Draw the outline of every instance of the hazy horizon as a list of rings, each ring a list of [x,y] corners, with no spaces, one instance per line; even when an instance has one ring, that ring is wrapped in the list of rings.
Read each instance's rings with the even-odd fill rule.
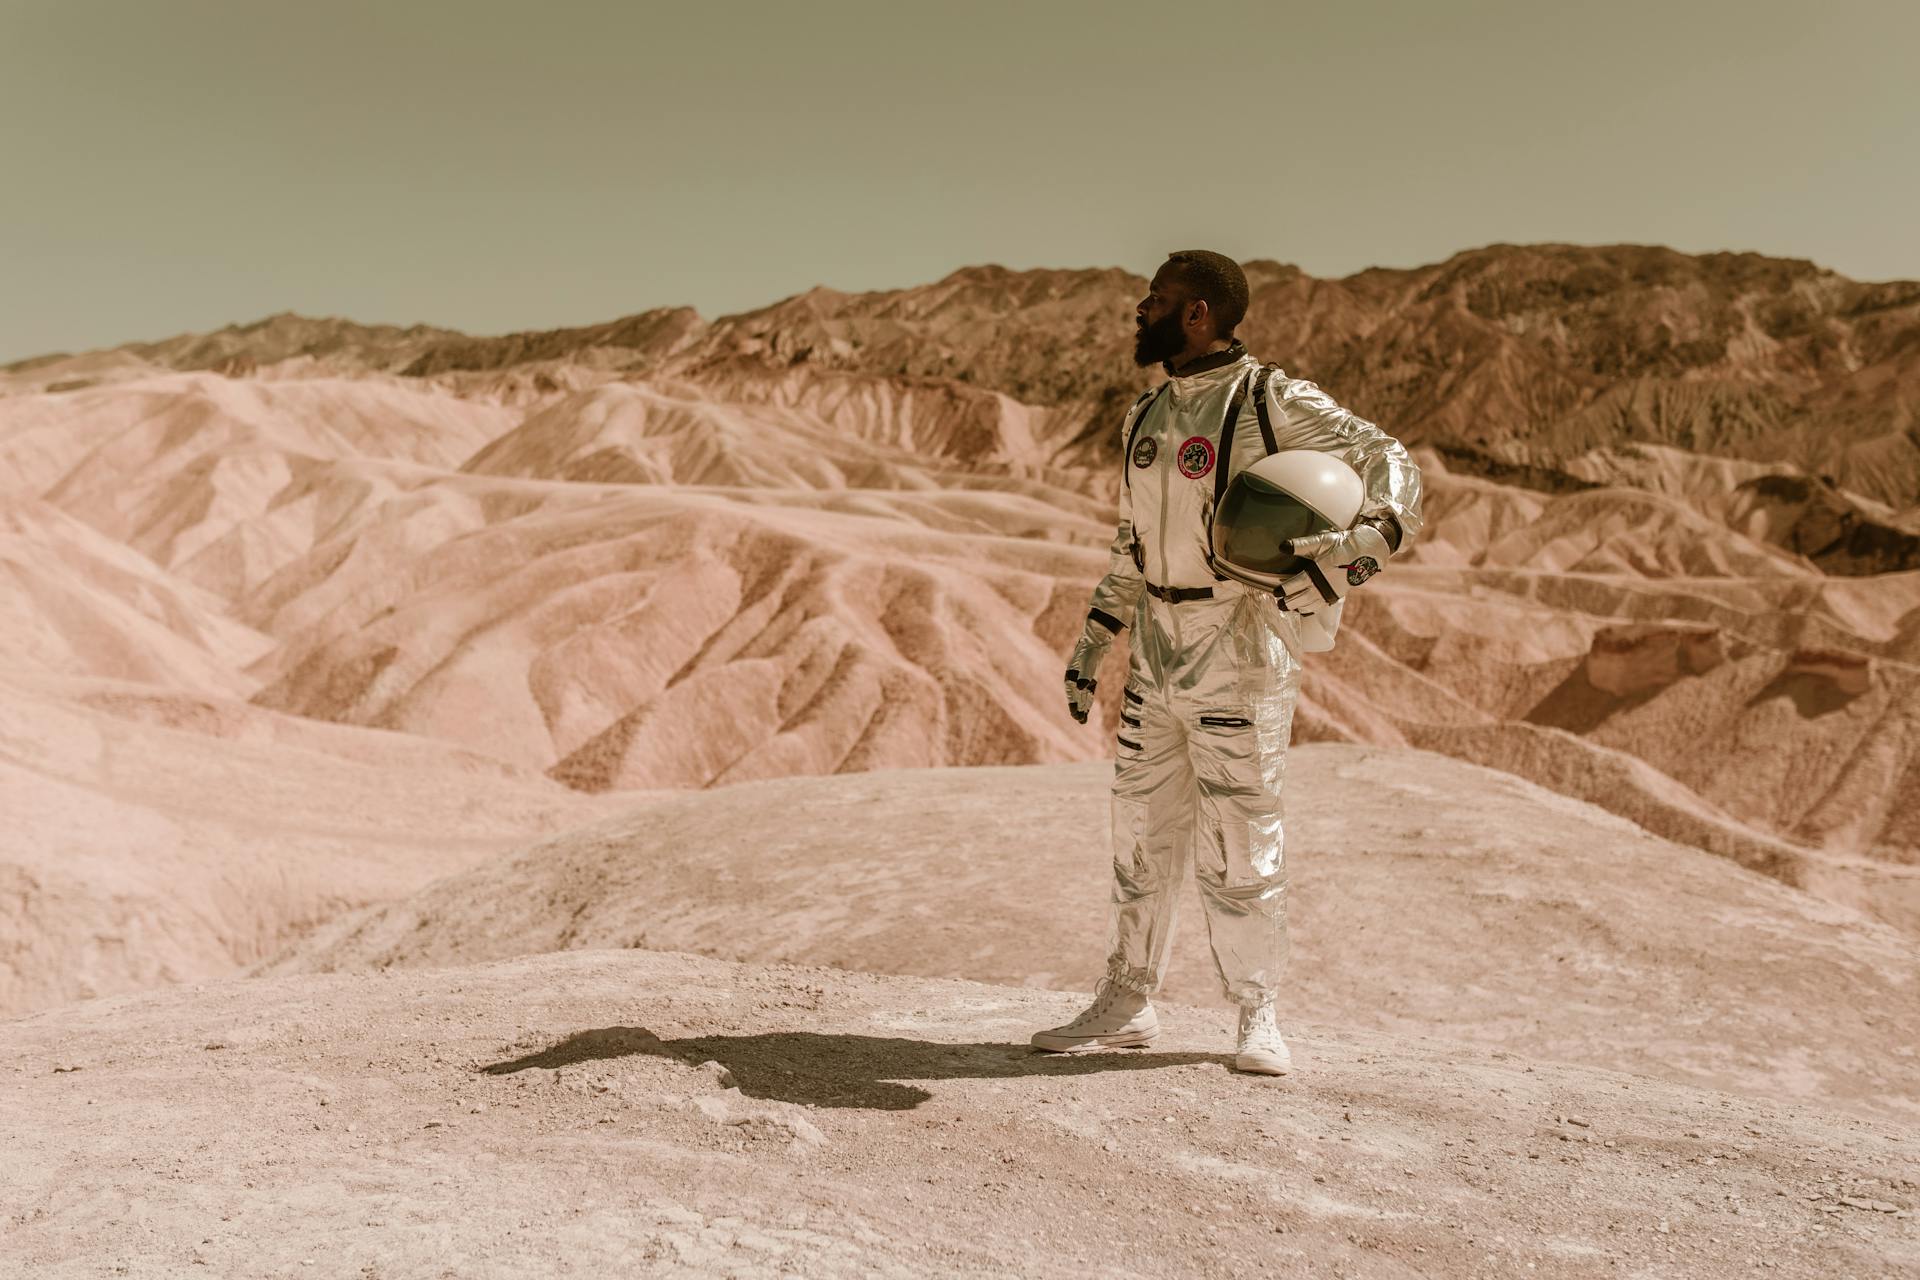
[[[1152,268],[1169,248],[1195,246],[1292,263],[1319,277],[1424,265],[1491,243],[1640,244],[1807,259],[1858,280],[1920,279],[1920,246],[1908,231],[1920,179],[1904,155],[1920,108],[1907,67],[1920,12],[1883,3],[1652,6],[1552,13],[1510,3],[1317,9],[1231,5],[1178,29],[1146,5],[737,7],[710,14],[663,6],[343,5],[312,13],[211,2],[122,9],[18,0],[0,4],[0,114],[18,182],[0,216],[0,363],[248,323],[283,311],[487,334],[585,324],[678,304],[715,319],[821,285],[850,292],[925,284],[967,265]]]

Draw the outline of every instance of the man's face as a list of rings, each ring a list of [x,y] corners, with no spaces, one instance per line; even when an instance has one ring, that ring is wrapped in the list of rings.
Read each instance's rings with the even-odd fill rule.
[[[1183,323],[1183,314],[1191,300],[1183,284],[1164,267],[1153,278],[1147,295],[1136,307],[1136,338],[1134,358],[1138,366],[1146,367],[1172,359],[1183,351],[1187,344]]]

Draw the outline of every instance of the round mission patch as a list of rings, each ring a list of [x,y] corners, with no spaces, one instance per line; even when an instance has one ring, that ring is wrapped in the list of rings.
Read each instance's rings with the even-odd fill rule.
[[[1204,476],[1210,472],[1214,463],[1214,446],[1207,437],[1194,436],[1181,444],[1177,457],[1178,467],[1183,476],[1196,479]]]
[[[1143,437],[1137,441],[1132,454],[1132,462],[1135,467],[1144,469],[1151,466],[1157,455],[1157,442],[1151,437]]]

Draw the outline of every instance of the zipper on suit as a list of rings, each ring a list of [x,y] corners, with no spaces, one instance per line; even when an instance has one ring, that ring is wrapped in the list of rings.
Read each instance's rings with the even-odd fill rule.
[[[1161,568],[1157,580],[1162,586],[1171,586],[1167,553],[1167,529],[1170,483],[1165,474],[1177,471],[1178,460],[1173,458],[1171,466],[1162,469],[1163,473],[1159,493],[1159,513],[1156,532],[1160,555]]]
[[[1169,465],[1161,470],[1159,517],[1156,532],[1159,544],[1161,567],[1159,580],[1162,585],[1171,586],[1167,553],[1168,541],[1168,509],[1172,477],[1179,474],[1179,458],[1171,453],[1174,437],[1172,432],[1165,432],[1169,447]],[[1170,603],[1168,608],[1176,653],[1185,649],[1181,631],[1179,607]],[[1170,425],[1176,420],[1177,398],[1170,387],[1163,426]]]

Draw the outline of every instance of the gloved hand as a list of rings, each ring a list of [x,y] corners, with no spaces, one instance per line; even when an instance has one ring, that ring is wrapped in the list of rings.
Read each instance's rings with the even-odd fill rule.
[[[1065,677],[1065,687],[1070,715],[1080,723],[1086,724],[1097,686],[1095,675],[1121,626],[1118,620],[1098,609],[1090,611],[1081,636],[1070,656]]]
[[[1287,609],[1303,616],[1311,616],[1321,608],[1337,603],[1353,589],[1378,573],[1393,549],[1379,524],[1364,518],[1348,530],[1309,534],[1289,541],[1293,554],[1312,560],[1314,566],[1283,580],[1280,589]]]

